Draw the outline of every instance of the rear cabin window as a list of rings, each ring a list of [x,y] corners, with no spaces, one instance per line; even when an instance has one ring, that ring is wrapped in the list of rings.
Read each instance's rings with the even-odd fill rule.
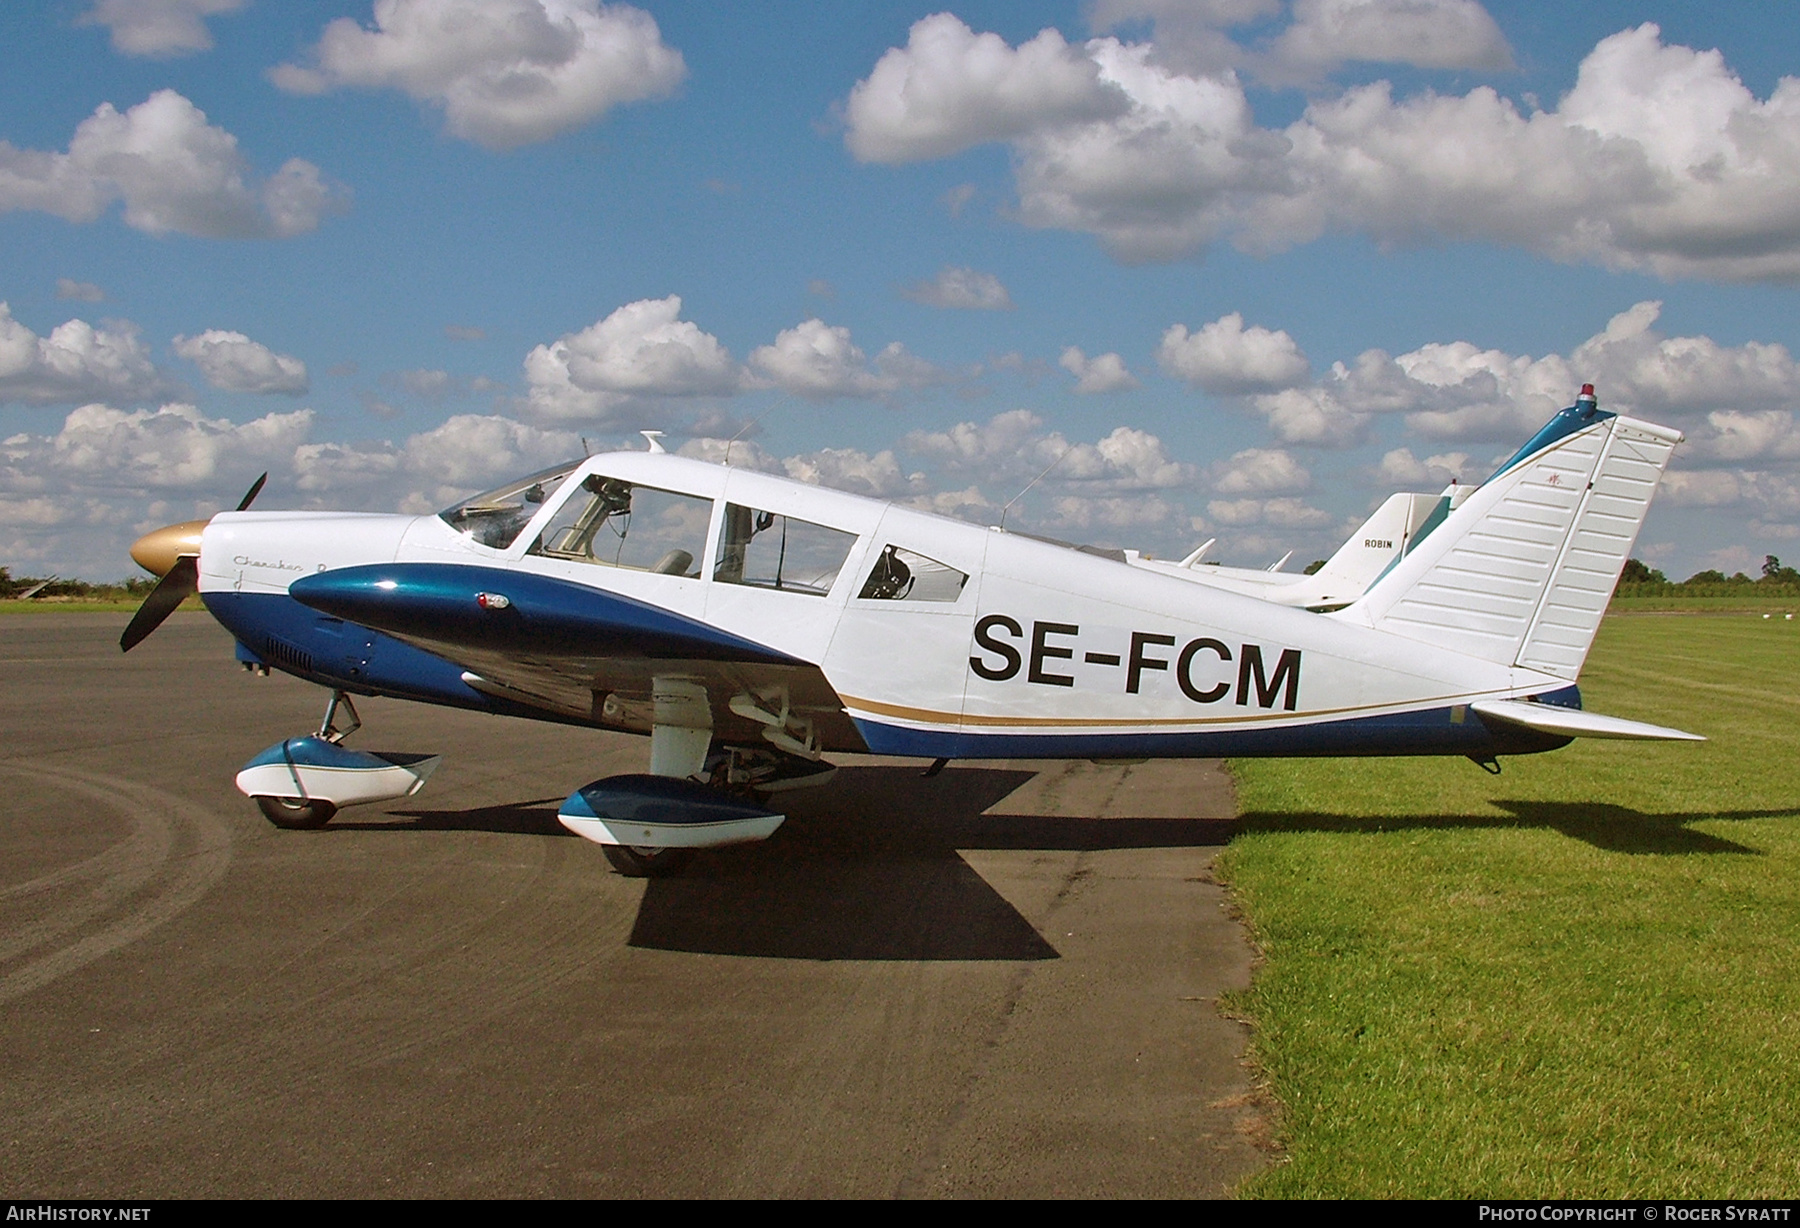
[[[441,512],[440,517],[453,528],[489,548],[505,549],[513,544],[521,531],[563,484],[580,462],[571,463],[545,470],[476,496]]]
[[[889,543],[879,554],[859,594],[860,599],[917,602],[953,603],[957,601],[968,578],[965,573],[910,550]]]
[[[699,576],[713,504],[710,499],[639,485],[597,474],[588,476],[555,514],[532,548],[532,554],[693,578]]]
[[[720,582],[819,596],[828,594],[856,539],[854,534],[771,512],[728,503],[713,578]]]

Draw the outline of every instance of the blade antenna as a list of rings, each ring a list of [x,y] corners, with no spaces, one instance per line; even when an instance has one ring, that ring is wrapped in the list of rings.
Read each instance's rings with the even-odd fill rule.
[[[1071,443],[1035,478],[1029,483],[1002,508],[999,526],[1003,531],[1006,516],[1011,507],[1021,499],[1033,487],[1057,467],[1074,449]]]

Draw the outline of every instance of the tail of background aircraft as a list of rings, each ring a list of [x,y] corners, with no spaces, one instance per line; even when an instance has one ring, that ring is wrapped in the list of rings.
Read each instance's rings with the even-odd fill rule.
[[[1574,406],[1560,412],[1489,480],[1473,492],[1361,598],[1338,615],[1395,635],[1450,648],[1482,659],[1529,668],[1573,681],[1577,677],[1672,451],[1683,436],[1677,431],[1599,411],[1590,384]]]
[[[1404,492],[1391,495],[1314,574],[1318,594],[1308,600],[1309,608],[1338,608],[1357,598],[1431,532],[1474,487],[1452,486],[1439,496]]]

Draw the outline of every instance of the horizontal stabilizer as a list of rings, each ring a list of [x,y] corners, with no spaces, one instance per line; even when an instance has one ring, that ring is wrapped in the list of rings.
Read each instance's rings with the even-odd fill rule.
[[[1609,739],[1706,741],[1703,736],[1665,727],[1549,704],[1507,700],[1483,700],[1469,704],[1470,708],[1483,718],[1563,736]]]

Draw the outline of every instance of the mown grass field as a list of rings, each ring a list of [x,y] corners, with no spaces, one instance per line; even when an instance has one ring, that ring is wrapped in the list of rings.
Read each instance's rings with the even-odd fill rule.
[[[28,600],[0,599],[0,615],[13,614],[116,612],[134,612],[142,602],[143,597],[123,597],[115,599],[63,598],[39,598]],[[179,608],[185,610],[203,610],[204,606],[197,595],[184,601]]]
[[[1747,594],[1708,596],[1668,595],[1660,596],[1615,596],[1609,606],[1609,613],[1634,613],[1649,612],[1672,613],[1736,613],[1741,612],[1770,613],[1772,618],[1782,618],[1787,614],[1800,613],[1800,596],[1789,594],[1771,596],[1752,593]]]
[[[1497,779],[1465,760],[1245,761],[1234,763],[1247,827],[1219,862],[1266,957],[1250,989],[1227,1003],[1255,1023],[1254,1054],[1281,1108],[1287,1161],[1249,1182],[1242,1194],[1278,1197],[1790,1197],[1800,1194],[1800,622],[1751,614],[1613,615],[1604,624],[1581,681],[1587,707],[1707,734],[1706,745],[1585,741],[1550,754],[1507,759]]]

